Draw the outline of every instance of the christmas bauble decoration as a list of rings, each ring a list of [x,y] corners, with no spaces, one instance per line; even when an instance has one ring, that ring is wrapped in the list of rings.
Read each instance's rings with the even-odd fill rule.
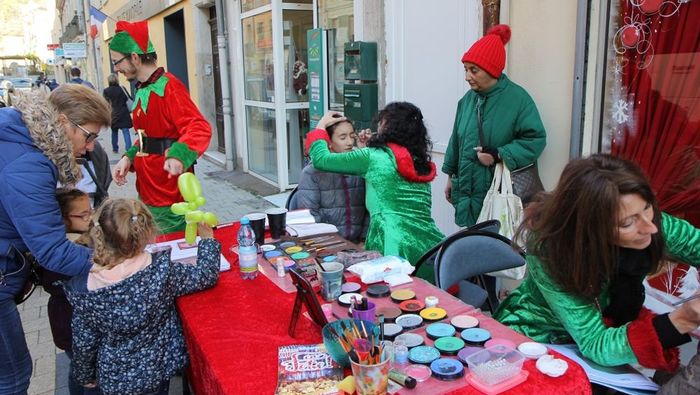
[[[624,27],[620,38],[623,45],[628,48],[634,48],[639,41],[640,37],[640,31],[636,26],[632,25],[628,25]]]
[[[663,0],[643,0],[639,6],[641,11],[645,14],[648,15],[654,14],[659,11],[660,8],[663,2]]]

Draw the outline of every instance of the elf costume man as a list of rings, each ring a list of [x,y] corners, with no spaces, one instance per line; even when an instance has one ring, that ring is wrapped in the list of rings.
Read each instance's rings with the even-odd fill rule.
[[[117,21],[116,32],[109,45],[111,61],[116,72],[121,73],[130,81],[136,80],[136,90],[132,112],[134,129],[139,133],[138,140],[124,155],[113,170],[113,177],[118,185],[124,185],[128,171],[136,172],[136,188],[140,198],[151,210],[162,234],[185,229],[184,217],[173,214],[170,210],[171,204],[183,201],[177,185],[177,176],[191,169],[195,161],[208,147],[211,137],[211,127],[192,101],[186,88],[174,75],[157,66],[157,56],[148,35],[148,21],[133,22]]]

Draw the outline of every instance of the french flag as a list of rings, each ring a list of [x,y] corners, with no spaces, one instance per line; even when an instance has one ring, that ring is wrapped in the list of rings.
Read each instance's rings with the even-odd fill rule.
[[[98,26],[101,26],[104,21],[108,18],[108,16],[93,6],[90,6],[90,36],[95,39],[98,33]]]

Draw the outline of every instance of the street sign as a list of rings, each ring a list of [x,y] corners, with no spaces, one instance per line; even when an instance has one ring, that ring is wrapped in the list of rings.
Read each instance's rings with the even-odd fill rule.
[[[54,50],[54,54],[56,58],[64,56],[64,52],[63,48],[57,48]]]
[[[60,44],[58,43],[50,43],[52,44],[47,44],[47,50],[54,50],[60,47]]]
[[[64,53],[63,56],[67,58],[86,58],[86,47],[85,43],[64,43],[63,46]]]

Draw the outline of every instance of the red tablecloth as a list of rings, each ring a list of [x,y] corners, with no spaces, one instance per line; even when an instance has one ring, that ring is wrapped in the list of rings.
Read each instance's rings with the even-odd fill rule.
[[[294,344],[312,344],[322,342],[319,328],[307,319],[299,318],[294,339],[287,334],[295,295],[286,293],[261,274],[254,280],[242,280],[237,269],[237,255],[229,250],[234,245],[238,224],[216,230],[215,236],[222,242],[222,251],[232,266],[232,270],[221,274],[218,284],[210,290],[178,298],[177,304],[182,320],[185,337],[190,356],[189,379],[197,395],[234,394],[274,394],[277,382],[277,352],[279,346]],[[505,394],[590,394],[590,385],[582,368],[568,359],[569,371],[562,377],[556,379],[545,376],[537,371],[532,360],[523,365],[530,373],[528,380]],[[449,393],[455,394],[481,394],[462,379],[465,387]],[[183,237],[182,234],[172,234],[162,238],[170,240]],[[400,393],[418,394],[417,390],[404,390]],[[495,327],[500,325],[491,319],[490,325]],[[510,331],[501,325],[500,329]],[[484,316],[481,321],[490,319]]]

